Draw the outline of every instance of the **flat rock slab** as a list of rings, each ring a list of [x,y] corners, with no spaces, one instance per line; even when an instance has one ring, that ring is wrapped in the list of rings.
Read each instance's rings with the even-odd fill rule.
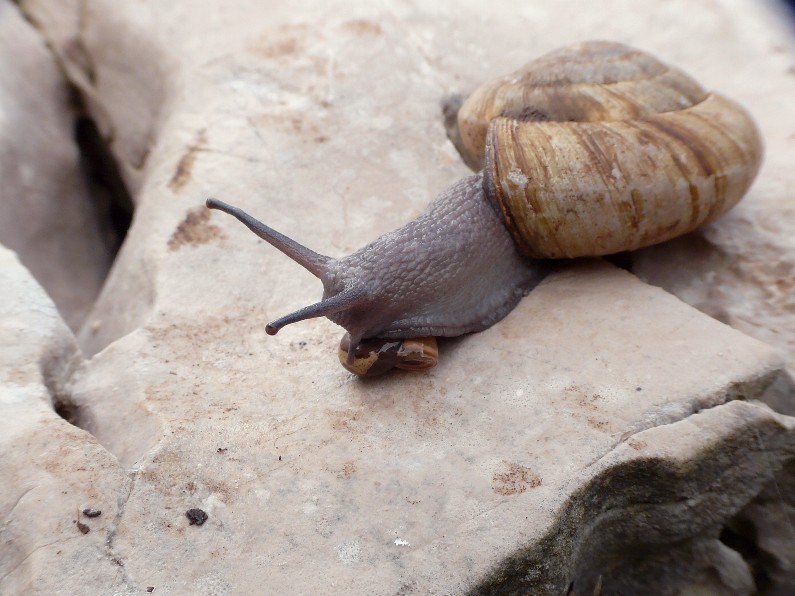
[[[435,13],[409,14],[401,3],[382,13],[366,7],[314,6],[298,16],[292,5],[251,2],[189,4],[27,1],[20,3],[58,54],[71,81],[82,90],[132,189],[138,210],[124,247],[79,339],[85,361],[46,297],[10,254],[2,253],[2,285],[15,299],[2,302],[0,329],[4,449],[15,454],[0,464],[12,490],[4,488],[0,592],[138,593],[151,586],[159,593],[454,593],[475,590],[563,593],[573,582],[577,593],[705,584],[743,594],[754,587],[746,566],[716,539],[723,523],[754,496],[795,450],[794,421],[758,403],[770,385],[782,382],[783,363],[772,348],[708,317],[672,296],[602,262],[581,262],[549,278],[506,319],[482,334],[441,343],[442,363],[426,374],[399,373],[365,382],[347,375],[335,361],[340,330],[326,321],[310,321],[267,338],[264,324],[317,298],[318,283],[228,219],[200,206],[210,193],[236,203],[318,250],[341,255],[416,215],[436,192],[466,173],[444,135],[437,102],[446,91],[494,71],[494,56],[507,49],[503,72],[562,43],[593,36],[594,18],[574,21],[536,10],[483,17],[477,7],[450,10],[441,26]],[[599,33],[669,53],[662,56],[718,85],[752,69],[723,25],[735,20],[719,7],[668,9],[650,36],[645,11],[617,9],[599,13],[624,15]],[[520,50],[528,25],[565,22],[570,38],[534,38]],[[101,517],[79,520],[92,531],[84,535],[76,523],[80,507],[102,508]],[[682,38],[726,50],[713,56],[683,47]],[[185,513],[196,508],[208,515],[203,525],[191,524]],[[505,33],[483,41],[483,27],[500,25]],[[55,406],[81,428],[71,427],[54,413]],[[643,565],[628,563],[627,552],[643,555]]]
[[[232,329],[252,342],[246,321],[229,319],[224,327],[171,319],[120,340],[71,375],[66,394],[102,444],[129,464],[122,466],[89,435],[70,426],[48,409],[46,384],[33,372],[21,386],[30,393],[24,400],[14,383],[4,386],[3,403],[15,417],[3,416],[7,441],[2,475],[17,487],[4,531],[15,556],[4,556],[4,590],[46,591],[48,575],[62,579],[73,593],[154,587],[167,593],[250,593],[265,585],[275,592],[339,591],[361,593],[463,591],[479,585],[562,591],[572,582],[589,587],[628,544],[653,548],[713,539],[722,522],[754,494],[795,445],[794,421],[741,399],[759,397],[781,366],[771,350],[628,275],[602,263],[587,263],[550,278],[509,317],[513,322],[447,346],[445,361],[428,375],[398,374],[368,382],[351,379],[332,367],[312,375],[302,366],[284,367],[283,385],[275,387],[258,354],[233,356],[222,338]],[[35,351],[65,341],[58,354],[70,351],[51,304],[17,302],[3,313],[4,335],[14,321],[42,330],[27,338],[18,332],[14,345],[30,347],[16,362],[5,349],[4,371],[22,365],[35,372]],[[23,270],[5,258],[3,284],[26,296],[36,292]],[[74,525],[75,511],[85,506],[103,509],[87,536]],[[209,516],[203,526],[191,525],[185,512],[198,507]],[[73,453],[52,463],[46,453]],[[516,372],[494,379],[494,367]],[[122,354],[138,354],[119,370]],[[68,573],[76,565],[90,573]]]

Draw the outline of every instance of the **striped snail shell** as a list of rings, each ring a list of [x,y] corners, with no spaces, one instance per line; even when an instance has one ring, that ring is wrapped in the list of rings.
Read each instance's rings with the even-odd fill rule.
[[[348,330],[339,350],[344,367],[358,375],[380,374],[401,361],[409,368],[424,369],[436,363],[437,349],[424,338],[479,332],[500,320],[553,269],[552,259],[607,255],[662,242],[714,220],[741,200],[758,171],[763,150],[759,134],[747,111],[728,98],[707,91],[682,72],[641,51],[611,42],[585,42],[544,55],[515,73],[479,88],[461,106],[447,104],[448,134],[466,162],[478,172],[446,189],[419,217],[348,256],[336,259],[320,255],[279,233],[239,209],[210,198],[206,206],[227,212],[319,278],[324,288],[322,300],[275,321],[265,328],[271,335],[287,324],[323,315]]]
[[[759,168],[763,151],[760,136],[749,114],[737,103],[717,93],[708,92],[681,70],[665,65],[651,55],[614,42],[587,42],[549,53],[515,73],[476,89],[457,114],[462,150],[468,163],[482,162],[486,155],[485,173],[509,228],[523,254],[537,258],[565,258],[608,255],[669,240],[710,222],[734,206],[747,191]]]

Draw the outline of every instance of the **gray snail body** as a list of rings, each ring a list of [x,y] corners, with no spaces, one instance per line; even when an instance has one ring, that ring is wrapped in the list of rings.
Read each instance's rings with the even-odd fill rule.
[[[668,240],[715,219],[738,202],[753,181],[761,161],[762,144],[752,120],[740,106],[716,94],[707,93],[689,77],[642,52],[611,42],[586,42],[545,55],[518,72],[479,89],[460,107],[449,134],[467,163],[481,170],[446,189],[419,217],[348,256],[337,260],[314,253],[236,208],[215,199],[207,199],[207,207],[226,211],[319,278],[324,286],[323,300],[270,323],[266,330],[271,335],[287,324],[324,315],[347,330],[340,359],[345,367],[361,376],[385,372],[387,357],[398,366],[417,370],[434,365],[437,351],[432,336],[454,336],[484,330],[503,318],[554,267],[550,259],[606,255]],[[394,341],[424,337],[405,350]]]

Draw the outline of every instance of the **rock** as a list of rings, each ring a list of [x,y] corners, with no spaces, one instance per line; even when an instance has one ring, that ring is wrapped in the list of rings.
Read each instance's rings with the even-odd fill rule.
[[[792,12],[780,3],[767,2],[755,20],[745,23],[747,38],[769,44],[755,63],[762,66],[746,89],[747,102],[761,128],[767,145],[765,164],[748,197],[739,206],[713,225],[686,237],[640,251],[634,255],[632,270],[645,281],[664,288],[705,313],[779,349],[786,359],[788,376],[795,376],[795,325],[792,315],[795,310],[795,238],[789,222],[795,221],[795,211],[787,191],[795,182],[791,165],[795,159],[795,117],[785,89],[791,87],[795,70],[795,44],[792,40]],[[795,492],[778,490],[777,486],[792,486],[795,482],[795,469],[790,467],[774,480],[761,496],[729,526],[734,530],[754,530],[745,540],[745,546],[755,543],[748,554],[753,561],[758,582],[771,594],[795,592],[795,531],[791,523],[771,523],[771,520],[783,520],[795,510]],[[780,390],[767,392],[766,402],[776,410],[791,415],[795,414],[795,398],[789,380]]]
[[[113,535],[124,506],[124,494],[128,492],[126,475],[114,457],[98,444],[95,438],[58,416],[55,408],[66,414],[73,410],[64,386],[81,362],[75,341],[51,301],[9,250],[0,248],[0,285],[3,289],[3,299],[0,303],[0,431],[0,475],[3,479],[0,500],[3,521],[0,530],[0,591],[4,594],[85,594],[107,591],[124,584],[124,571],[113,554]],[[81,515],[80,511],[87,506],[103,510],[102,516],[94,519]]]
[[[80,170],[78,149],[71,137],[75,115],[67,83],[38,32],[26,23],[13,3],[3,3],[0,7],[0,110],[0,177],[3,181],[0,197],[0,242],[19,253],[21,259],[47,291],[72,329],[77,331],[89,312],[111,263],[111,253],[102,234],[102,229]]]
[[[755,582],[760,592],[780,596],[795,592],[795,530],[791,522],[795,517],[795,504],[792,496],[795,491],[795,460],[790,460],[786,467],[771,480],[757,497],[730,520],[723,532],[722,540],[741,553],[750,564],[753,570]]]
[[[585,587],[638,586],[645,576],[609,573],[631,553],[648,552],[644,573],[662,582],[699,576],[721,564],[715,540],[724,521],[753,496],[795,447],[795,422],[747,399],[760,396],[780,370],[771,350],[609,266],[593,262],[552,277],[521,304],[511,325],[498,325],[477,337],[448,343],[448,359],[428,375],[396,375],[369,383],[353,380],[323,360],[284,366],[282,380],[262,366],[262,353],[249,355],[223,339],[231,327],[242,335],[237,341],[253,351],[257,331],[232,313],[214,326],[210,315],[177,319],[172,315],[118,341],[70,375],[60,392],[77,410],[77,418],[131,473],[126,484],[116,461],[87,434],[74,428],[83,445],[70,451],[105,464],[84,470],[93,493],[60,497],[62,485],[47,487],[64,512],[90,504],[115,521],[100,530],[113,540],[105,552],[80,548],[80,557],[94,556],[89,586],[120,590],[154,585],[161,591],[254,590],[265,582],[275,590],[306,591],[328,587],[355,593],[480,589],[561,591],[572,582]],[[21,301],[3,319],[46,330],[36,317],[57,323],[53,307]],[[3,472],[12,480],[41,468],[26,449]],[[30,294],[32,282],[4,262],[3,272],[16,271],[3,285]],[[66,540],[76,528],[39,529],[42,543]],[[73,561],[41,554],[55,578]],[[209,516],[201,527],[191,525],[184,512],[199,508]],[[689,574],[669,562],[678,559],[676,545],[684,545]],[[487,372],[501,365],[514,372],[496,381]],[[123,566],[124,575],[105,577],[110,563]],[[48,430],[46,437],[51,450],[65,441]],[[25,577],[31,587],[43,591],[32,570]],[[743,587],[743,579],[729,576],[722,585]],[[681,361],[682,346],[688,346],[689,366]],[[75,353],[64,339],[58,353]],[[51,422],[70,428],[43,407]],[[206,245],[190,250],[219,251]],[[116,364],[127,354],[124,371]],[[21,362],[31,362],[30,347]],[[4,591],[21,584],[0,584]]]
[[[746,562],[719,540],[723,526],[756,495],[795,452],[795,421],[761,404],[770,390],[793,391],[776,351],[603,262],[582,262],[550,277],[501,323],[475,336],[441,342],[442,363],[427,374],[398,373],[367,382],[350,377],[335,362],[340,329],[316,319],[266,338],[264,324],[317,298],[319,284],[232,221],[201,207],[210,194],[234,202],[316,249],[340,256],[417,214],[434,194],[466,172],[445,137],[437,103],[443,94],[593,31],[595,16],[566,6],[484,14],[465,7],[438,13],[323,5],[301,14],[288,4],[212,4],[92,2],[76,19],[77,4],[29,0],[21,5],[42,30],[90,106],[136,199],[136,219],[80,340],[85,356],[59,376],[59,401],[68,404],[84,445],[73,450],[101,459],[104,468],[81,470],[116,501],[75,499],[77,507],[101,508],[104,527],[105,550],[84,546],[100,534],[52,525],[37,531],[38,545],[65,541],[96,561],[80,578],[70,573],[72,562],[42,549],[34,567],[17,566],[0,590],[49,591],[38,564],[63,581],[61,591],[201,593],[302,592],[380,593],[479,592],[589,593],[702,591],[748,593],[755,588]],[[661,25],[648,32],[648,10],[599,10],[620,17],[600,24],[600,34],[644,45],[729,92],[770,52],[765,43],[727,34],[755,18],[749,4],[740,17],[713,4],[660,12]],[[6,320],[58,320],[51,306],[22,299]],[[18,450],[3,477],[44,473],[34,450]],[[19,295],[39,292],[14,263],[5,263]],[[27,347],[23,362],[38,371],[39,337],[10,341]],[[570,39],[525,34],[560,21]],[[72,490],[59,475],[47,493],[73,506],[60,490]],[[74,358],[74,344],[63,339],[62,359]],[[207,515],[202,525],[189,523],[191,509]],[[53,436],[51,445],[73,445],[71,438]],[[17,525],[33,514],[14,510]]]

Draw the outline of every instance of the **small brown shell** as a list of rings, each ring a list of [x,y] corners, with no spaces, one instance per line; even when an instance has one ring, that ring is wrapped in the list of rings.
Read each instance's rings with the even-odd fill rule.
[[[736,103],[716,93],[707,93],[690,77],[641,51],[611,42],[587,42],[553,52],[527,65],[523,70],[475,91],[457,113],[461,143],[470,163],[483,159],[479,143],[485,143],[487,182],[519,247],[526,255],[539,258],[565,258],[603,255],[643,247],[684,234],[722,215],[742,198],[758,171],[763,151],[760,136],[749,114]]]
[[[350,335],[346,333],[341,340],[339,348],[339,359],[341,363],[348,371],[361,376],[376,376],[387,372],[393,368],[408,370],[422,370],[431,368],[437,364],[438,358],[438,346],[435,337],[427,337],[407,339],[397,339],[371,338],[362,341],[357,345],[352,363],[348,364],[348,356],[350,348]]]

